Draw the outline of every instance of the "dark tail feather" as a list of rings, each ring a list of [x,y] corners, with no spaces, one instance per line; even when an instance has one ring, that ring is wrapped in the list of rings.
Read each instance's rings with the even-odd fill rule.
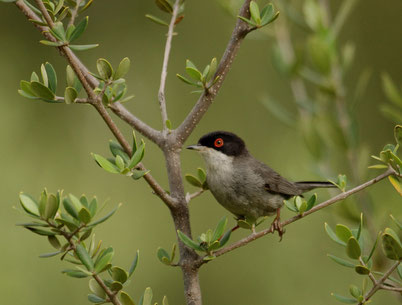
[[[295,183],[299,189],[300,189],[304,192],[306,192],[316,188],[335,188],[338,187],[333,184],[333,183],[326,181],[298,181],[300,182],[295,182]]]

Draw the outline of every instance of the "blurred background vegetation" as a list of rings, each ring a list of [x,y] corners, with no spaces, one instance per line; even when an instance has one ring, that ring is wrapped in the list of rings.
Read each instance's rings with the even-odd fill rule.
[[[170,304],[184,304],[180,269],[161,265],[156,257],[157,246],[168,248],[175,242],[175,234],[169,212],[143,181],[135,182],[122,176],[111,175],[100,169],[91,158],[90,152],[107,155],[108,140],[113,137],[98,115],[91,107],[79,105],[54,105],[25,99],[17,94],[20,79],[28,79],[32,71],[38,71],[41,63],[48,61],[52,63],[63,80],[66,63],[54,49],[39,44],[40,34],[13,5],[1,4],[0,9],[0,29],[2,40],[0,62],[2,69],[0,76],[2,107],[0,125],[2,172],[1,176],[2,202],[0,207],[2,238],[2,248],[0,252],[2,276],[0,288],[3,304],[85,304],[88,291],[86,280],[72,280],[59,272],[66,266],[56,259],[38,259],[38,255],[51,249],[44,239],[24,231],[14,224],[27,220],[15,208],[20,191],[38,195],[45,185],[52,193],[61,188],[67,193],[95,195],[102,201],[107,199],[111,208],[121,202],[125,203],[114,217],[98,229],[96,237],[115,248],[115,263],[128,267],[136,250],[140,248],[140,261],[129,292],[138,299],[145,287],[151,286],[158,300],[167,294]],[[339,252],[325,234],[323,223],[347,222],[338,207],[330,207],[289,227],[283,241],[279,244],[277,236],[264,238],[212,262],[200,271],[204,304],[337,304],[336,300],[330,297],[330,292],[345,292],[351,282],[360,284],[361,278],[352,271],[341,269],[327,258],[326,254]],[[302,180],[323,178],[316,169],[312,158],[297,129],[282,123],[265,108],[263,101],[267,95],[295,114],[296,110],[289,87],[289,79],[279,74],[272,65],[273,32],[267,35],[252,35],[245,41],[217,99],[188,142],[193,144],[206,132],[219,129],[232,131],[242,136],[255,156],[292,180]],[[126,106],[157,129],[161,127],[157,95],[165,37],[165,29],[150,22],[143,16],[147,13],[160,14],[152,1],[117,1],[97,1],[88,12],[90,19],[89,28],[80,40],[90,43],[100,43],[100,48],[80,54],[83,61],[90,69],[95,69],[96,58],[105,57],[115,65],[126,55],[132,60],[132,69],[126,77],[130,93],[137,96]],[[351,41],[356,45],[356,56],[344,82],[349,90],[353,90],[362,71],[370,68],[371,77],[362,99],[353,111],[359,126],[359,137],[366,147],[367,155],[377,154],[386,143],[393,143],[393,123],[381,114],[378,107],[386,102],[381,83],[381,72],[388,72],[399,86],[402,78],[401,57],[402,42],[400,38],[402,2],[391,0],[381,6],[375,1],[359,1],[340,34],[340,43]],[[169,112],[173,127],[177,126],[195,103],[197,96],[189,93],[190,88],[176,79],[175,74],[184,72],[185,60],[189,58],[200,67],[206,65],[212,57],[221,58],[235,21],[216,0],[188,1],[184,20],[177,28],[179,35],[174,38],[173,51],[169,67],[167,96]],[[402,215],[399,196],[387,182],[381,182],[370,189],[375,227],[379,231],[388,222],[390,210],[397,217]],[[193,231],[198,234],[215,225],[228,212],[218,205],[210,194],[206,193],[192,202],[190,207]],[[156,147],[148,142],[144,163],[167,188],[163,156]],[[204,165],[198,156],[182,151],[184,172],[194,172],[196,167]],[[330,179],[335,179],[338,173],[352,174],[345,155],[345,163],[341,167],[338,159],[326,164],[332,169]],[[400,300],[385,292],[379,292],[374,299],[375,304],[399,304]],[[232,240],[248,234],[244,230],[233,235]],[[124,124],[118,122],[127,135],[131,132]],[[355,177],[353,184],[364,181],[365,177]],[[322,191],[318,199],[328,198],[328,194]],[[335,12],[340,1],[331,3]]]

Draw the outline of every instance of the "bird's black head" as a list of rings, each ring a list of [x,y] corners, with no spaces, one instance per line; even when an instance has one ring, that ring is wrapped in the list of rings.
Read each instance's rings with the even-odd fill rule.
[[[215,131],[202,136],[199,140],[197,145],[190,146],[187,148],[192,149],[199,150],[205,147],[211,148],[215,150],[219,151],[229,156],[238,156],[247,152],[244,141],[239,137],[231,132],[221,131]]]

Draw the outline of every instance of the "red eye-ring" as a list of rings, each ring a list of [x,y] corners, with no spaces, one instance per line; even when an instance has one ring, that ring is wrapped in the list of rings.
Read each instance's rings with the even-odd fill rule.
[[[222,138],[219,138],[215,140],[214,145],[214,146],[218,148],[223,146],[224,144],[224,142]]]

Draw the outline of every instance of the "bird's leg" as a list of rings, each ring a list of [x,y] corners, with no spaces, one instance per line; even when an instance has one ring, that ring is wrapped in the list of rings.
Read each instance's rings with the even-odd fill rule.
[[[276,212],[277,212],[277,215],[271,225],[271,228],[270,228],[273,234],[277,230],[280,238],[280,242],[282,239],[282,237],[285,232],[281,224],[280,217],[280,209],[278,208]]]

